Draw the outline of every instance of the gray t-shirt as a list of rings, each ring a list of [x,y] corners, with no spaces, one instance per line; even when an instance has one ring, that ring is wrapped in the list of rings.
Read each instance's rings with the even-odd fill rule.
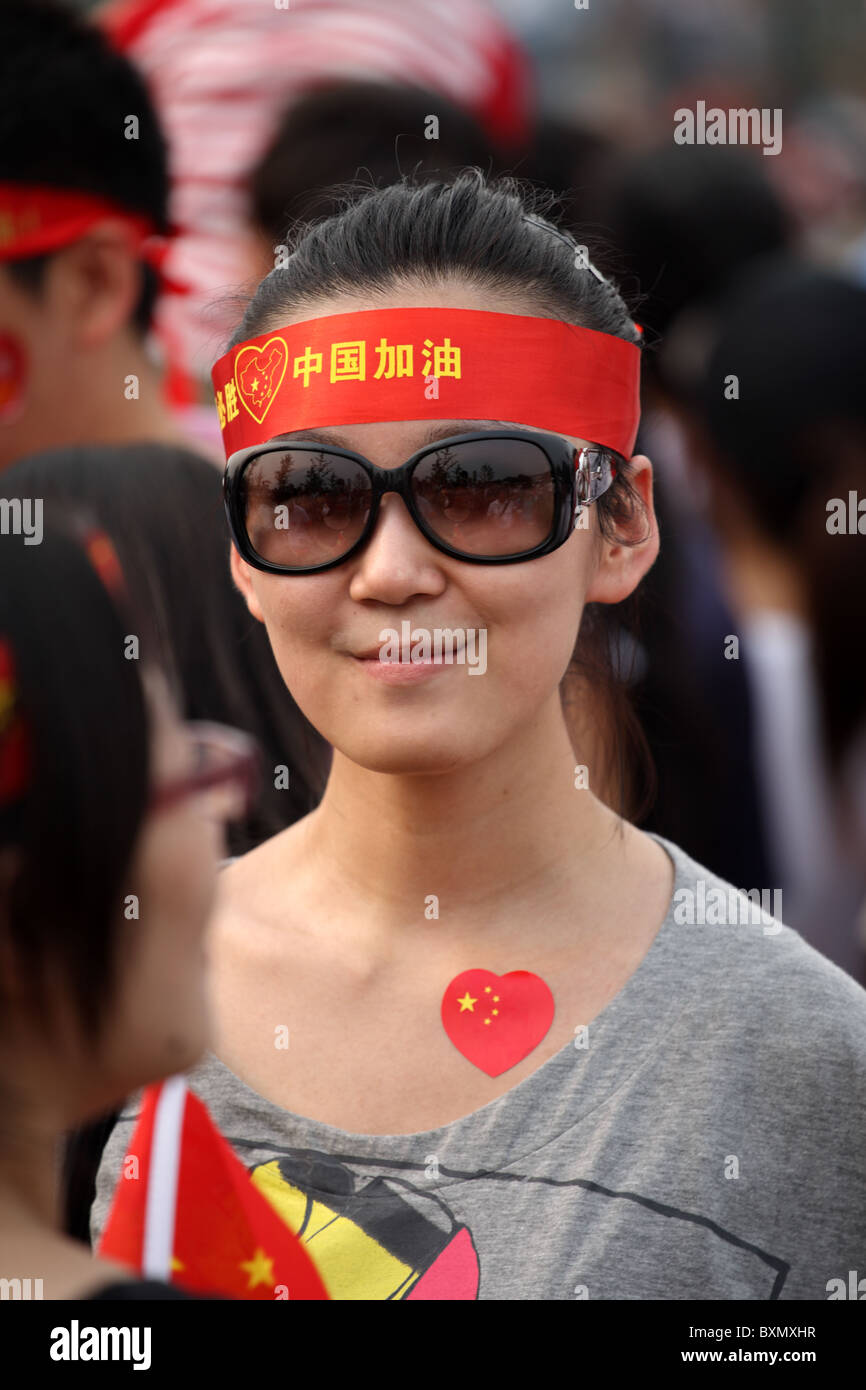
[[[601,1014],[530,1076],[480,1110],[435,1130],[396,1136],[357,1135],[284,1110],[259,1096],[209,1053],[188,1078],[230,1144],[315,1257],[332,1297],[350,1299],[824,1299],[866,1272],[866,993],[854,980],[667,840],[656,835],[675,863],[676,883],[668,914],[645,959]],[[102,1157],[91,1232],[98,1237],[138,1112],[138,1094],[126,1106]]]

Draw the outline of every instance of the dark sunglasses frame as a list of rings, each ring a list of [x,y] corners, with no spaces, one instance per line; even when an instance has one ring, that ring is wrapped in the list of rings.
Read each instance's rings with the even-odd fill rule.
[[[347,561],[362,548],[374,530],[382,497],[389,492],[398,493],[423,537],[441,553],[471,563],[492,565],[522,562],[548,554],[564,543],[572,533],[584,505],[590,505],[610,487],[626,459],[606,446],[591,444],[578,448],[560,435],[551,433],[519,430],[496,430],[460,434],[432,442],[413,454],[404,464],[392,469],[382,469],[357,452],[312,442],[277,439],[237,451],[229,457],[223,479],[224,502],[231,536],[242,558],[255,569],[276,574],[307,574],[325,571]],[[550,535],[540,544],[523,552],[501,556],[475,556],[456,549],[433,533],[417,508],[412,492],[412,474],[425,458],[452,445],[493,439],[521,440],[537,445],[546,456],[554,482],[554,514]],[[310,567],[283,566],[266,560],[255,551],[248,537],[243,510],[243,475],[252,460],[267,454],[287,451],[328,453],[356,462],[371,479],[371,501],[369,517],[359,537],[342,556]]]

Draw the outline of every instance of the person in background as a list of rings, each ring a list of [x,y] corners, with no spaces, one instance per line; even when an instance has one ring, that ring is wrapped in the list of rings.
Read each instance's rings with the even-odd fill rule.
[[[180,291],[178,282],[164,278],[162,264],[170,242],[168,152],[145,82],[126,58],[114,51],[100,30],[56,0],[6,0],[0,11],[0,469],[35,449],[86,442],[119,444],[144,439],[194,447],[174,407],[184,399],[184,385],[176,370],[167,377],[155,356],[158,299],[161,285]],[[161,336],[162,356],[172,363],[171,343]]]
[[[787,111],[785,137],[781,159],[771,161],[770,176],[796,225],[800,250],[809,260],[864,283],[866,279],[866,99],[856,91],[821,88],[811,90],[789,118]]]
[[[691,324],[694,335],[703,334],[741,267],[788,248],[794,235],[783,206],[768,179],[764,160],[745,149],[667,144],[622,159],[610,181],[610,199],[605,216],[616,253],[613,263],[640,292],[636,314],[644,328],[646,344],[645,408],[638,443],[656,461],[655,498],[664,545],[644,587],[641,629],[631,633],[638,646],[630,692],[651,749],[657,773],[657,797],[641,824],[682,844],[696,858],[745,890],[778,886],[750,747],[751,693],[740,664],[723,659],[725,639],[735,624],[721,581],[718,545],[711,521],[701,509],[700,479],[690,459],[676,376],[663,344],[675,324]]]
[[[129,1270],[99,1258],[63,1232],[55,1160],[64,1131],[115,1104],[136,1086],[174,1074],[197,1061],[210,1027],[204,947],[222,845],[221,822],[243,811],[255,765],[252,743],[234,730],[183,725],[156,664],[124,659],[126,633],[143,622],[124,601],[117,563],[104,536],[91,534],[86,549],[67,531],[50,528],[36,548],[6,537],[0,551],[0,1095],[0,1278],[15,1281],[39,1276],[41,1296],[50,1299],[184,1297],[168,1285],[134,1279]],[[133,921],[125,910],[132,893],[141,905]]]
[[[441,94],[443,113],[456,104],[475,119],[495,145],[522,153],[531,135],[537,94],[529,58],[491,0],[325,0],[293,0],[284,8],[257,0],[178,0],[157,5],[151,0],[111,0],[94,14],[113,43],[145,75],[173,155],[172,218],[180,226],[167,260],[167,269],[191,288],[187,296],[173,296],[165,303],[165,321],[179,347],[184,367],[202,385],[209,408],[212,400],[209,373],[215,352],[237,318],[236,304],[226,291],[258,280],[256,232],[250,226],[248,178],[267,148],[288,106],[316,89],[356,79],[417,87]],[[400,150],[401,125],[387,134],[387,155]],[[340,138],[352,143],[356,113],[352,113]],[[355,177],[355,167],[339,177]]]
[[[866,288],[836,273],[787,258],[745,272],[721,311],[702,353],[673,333],[667,345],[669,371],[678,373],[681,398],[690,400],[689,451],[706,487],[706,515],[720,540],[725,595],[735,618],[731,631],[739,640],[739,662],[718,660],[719,667],[739,665],[749,685],[754,713],[747,751],[753,762],[776,881],[783,886],[786,919],[813,945],[861,981],[866,981],[866,685],[861,649],[866,625],[866,390]]]
[[[346,186],[359,177],[373,185],[395,182],[410,169],[414,178],[443,177],[467,165],[481,165],[491,173],[504,171],[508,155],[470,111],[436,91],[392,82],[346,81],[328,83],[292,101],[284,112],[267,147],[248,175],[249,218],[258,249],[250,267],[258,280],[274,266],[277,247],[283,242],[290,222],[335,211]]]
[[[251,617],[227,570],[228,537],[218,472],[204,459],[187,449],[161,444],[139,443],[119,447],[88,445],[49,450],[23,459],[2,476],[2,493],[8,498],[42,498],[46,520],[61,520],[71,506],[88,510],[115,547],[137,610],[146,614],[156,649],[153,654],[170,677],[176,699],[185,719],[224,722],[252,734],[262,748],[267,772],[256,803],[229,830],[229,851],[241,854],[309,812],[316,805],[326,782],[330,754],[326,744],[297,708],[278,671],[265,632]]]

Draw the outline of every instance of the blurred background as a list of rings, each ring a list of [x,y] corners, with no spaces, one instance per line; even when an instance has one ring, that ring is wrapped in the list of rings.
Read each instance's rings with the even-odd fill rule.
[[[866,10],[862,0],[592,0],[584,7],[562,0],[144,0],[107,4],[66,4],[97,25],[140,74],[167,144],[165,180],[116,194],[174,231],[148,322],[147,354],[160,376],[162,401],[130,445],[159,443],[219,464],[221,447],[208,376],[253,286],[270,268],[291,222],[331,211],[334,185],[353,179],[385,184],[405,173],[440,178],[468,164],[515,175],[558,194],[557,216],[617,283],[645,334],[644,413],[637,449],[653,459],[663,553],[643,586],[639,619],[623,628],[617,654],[656,764],[654,786],[634,787],[635,817],[744,890],[781,891],[776,913],[861,982],[866,982]],[[33,115],[14,154],[26,95],[12,97],[20,60],[7,39],[1,177],[101,190],[98,156],[70,121],[62,156],[41,149]],[[14,416],[14,343],[0,372],[0,464],[9,496],[18,464],[39,449],[115,441],[97,418],[72,441]],[[699,105],[776,113],[781,145],[676,143],[676,113]],[[255,650],[247,692],[233,692],[232,721],[243,725],[243,701],[277,700],[267,652]],[[212,717],[218,681],[205,657],[181,678],[197,717]],[[39,335],[17,320],[23,270],[11,290],[0,292],[0,334],[27,336],[37,366]],[[323,756],[308,731],[301,791],[284,814],[299,815],[316,799]],[[259,714],[245,724],[276,749],[289,739],[275,708],[270,735]],[[88,500],[99,510],[97,473],[81,459],[64,486],[88,473]],[[164,607],[191,602],[189,577],[178,573]],[[52,22],[46,12],[41,74],[51,81]],[[262,815],[249,838],[278,827]],[[425,138],[430,114],[438,118],[438,139]]]

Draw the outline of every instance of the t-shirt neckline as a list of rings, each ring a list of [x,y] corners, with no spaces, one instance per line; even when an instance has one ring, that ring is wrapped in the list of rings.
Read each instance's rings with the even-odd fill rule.
[[[646,832],[665,849],[674,866],[674,884],[666,915],[646,954],[618,992],[587,1027],[588,1045],[584,1050],[569,1041],[521,1082],[476,1110],[436,1128],[403,1134],[355,1133],[285,1109],[254,1090],[209,1050],[191,1078],[194,1087],[197,1070],[227,1078],[244,1111],[257,1115],[286,1136],[292,1147],[321,1150],[347,1159],[383,1156],[413,1160],[437,1152],[437,1145],[459,1152],[461,1136],[473,1133],[473,1147],[482,1131],[486,1162],[499,1167],[519,1161],[554,1140],[604,1102],[646,1061],[686,1002],[687,972],[673,914],[678,892],[690,882],[692,862],[681,848],[655,832]],[[251,1133],[225,1136],[232,1142],[250,1143]],[[541,1116],[548,1121],[541,1130],[539,1123]],[[672,979],[679,968],[681,980]]]

